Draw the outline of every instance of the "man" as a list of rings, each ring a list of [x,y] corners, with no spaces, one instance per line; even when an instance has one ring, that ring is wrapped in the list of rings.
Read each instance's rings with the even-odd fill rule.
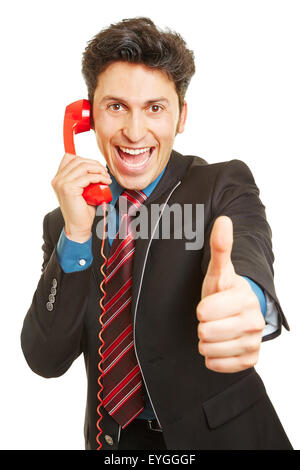
[[[44,259],[41,277],[22,329],[22,346],[25,357],[33,371],[45,377],[57,377],[65,372],[83,351],[87,370],[88,390],[85,426],[86,449],[292,449],[255,368],[262,339],[270,339],[280,334],[282,324],[289,329],[276,295],[273,281],[271,233],[253,176],[243,161],[235,160],[210,165],[201,158],[181,155],[172,149],[176,134],[183,132],[187,116],[186,89],[195,70],[192,53],[178,34],[159,31],[149,18],[133,18],[113,25],[98,34],[88,45],[83,58],[83,69],[93,113],[93,126],[99,148],[107,163],[107,168],[91,159],[65,154],[52,181],[60,206],[44,217]],[[96,207],[88,205],[82,197],[83,187],[97,182],[111,185],[112,207],[121,212],[122,197],[148,211],[141,224],[151,221],[148,236],[133,241],[127,223],[124,237],[131,250],[126,252],[116,228],[105,240],[105,253],[107,257],[103,332],[103,368],[98,368],[100,357],[99,323],[103,260],[100,255],[101,217]],[[187,249],[187,236],[177,237],[179,225],[169,219],[169,238],[159,235],[167,209],[175,206],[203,207],[204,240],[200,247]],[[125,318],[130,319],[113,338],[110,325],[117,329],[117,321]],[[187,223],[199,230],[200,215],[192,213]],[[136,215],[121,214],[119,232],[125,220],[133,221]],[[114,307],[125,293],[125,300],[115,312]],[[153,215],[150,209],[159,205],[160,211]],[[108,217],[108,229],[113,225],[114,217]],[[119,276],[127,267],[127,278]],[[122,349],[121,343],[128,338],[128,344]]]

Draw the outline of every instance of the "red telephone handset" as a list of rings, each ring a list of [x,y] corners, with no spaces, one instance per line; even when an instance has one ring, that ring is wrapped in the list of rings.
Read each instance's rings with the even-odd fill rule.
[[[97,408],[97,412],[99,416],[97,423],[97,427],[99,432],[96,438],[98,445],[97,451],[102,448],[102,444],[100,438],[103,432],[100,426],[102,418],[101,410],[103,402],[101,396],[103,389],[102,381],[103,373],[102,365],[103,359],[102,351],[104,344],[102,337],[103,323],[102,318],[105,312],[103,302],[106,295],[104,288],[106,278],[106,274],[104,270],[107,260],[104,254],[104,247],[106,220],[106,204],[112,200],[112,195],[108,185],[97,183],[92,183],[84,189],[82,195],[88,204],[96,206],[102,204],[104,217],[102,244],[101,245],[101,252],[104,262],[101,267],[101,271],[103,278],[100,287],[103,294],[99,303],[101,308],[102,312],[99,318],[100,328],[99,338],[100,342],[100,346],[98,351],[99,355],[99,359],[98,367],[100,374],[98,378],[99,390],[97,396],[99,403]],[[91,110],[89,101],[84,99],[72,103],[66,107],[64,121],[64,131],[63,129],[65,153],[75,154],[74,135],[75,134],[91,130],[90,120]]]
[[[91,130],[90,119],[91,112],[90,101],[83,99],[72,103],[65,108],[64,127],[63,131],[65,152],[70,153],[75,155],[74,134],[75,134]],[[88,204],[97,206],[104,202],[110,202],[112,198],[111,192],[109,186],[99,183],[92,183],[85,188],[82,195]]]

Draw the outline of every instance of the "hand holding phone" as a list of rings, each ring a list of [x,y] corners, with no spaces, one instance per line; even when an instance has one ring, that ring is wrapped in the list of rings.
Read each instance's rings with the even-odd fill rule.
[[[105,167],[99,161],[84,158],[66,153],[61,160],[58,170],[52,181],[52,186],[56,194],[65,222],[65,232],[68,238],[79,243],[83,243],[89,239],[93,222],[96,214],[96,206],[88,204],[82,196],[83,189],[92,183],[96,184],[107,185],[111,183],[110,177]]]

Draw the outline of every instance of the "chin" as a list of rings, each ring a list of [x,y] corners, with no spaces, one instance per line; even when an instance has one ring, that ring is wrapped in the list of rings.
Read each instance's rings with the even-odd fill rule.
[[[120,177],[117,176],[116,178],[122,187],[129,189],[136,190],[143,189],[149,185],[151,181],[149,178],[145,178],[141,175],[140,177],[134,177],[124,176],[120,175]]]

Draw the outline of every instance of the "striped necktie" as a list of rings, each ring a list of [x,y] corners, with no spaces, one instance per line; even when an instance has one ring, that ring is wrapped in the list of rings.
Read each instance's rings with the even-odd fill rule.
[[[103,405],[107,412],[124,428],[139,414],[144,410],[144,404],[142,394],[142,377],[135,353],[133,335],[133,329],[131,315],[131,306],[132,296],[131,292],[133,257],[135,249],[134,234],[130,228],[131,218],[146,199],[146,195],[142,191],[132,190],[125,190],[120,197],[118,202],[121,219],[119,228],[111,247],[107,263],[105,287],[106,295],[103,304],[105,311],[103,315],[103,327],[102,336],[104,343],[102,350],[103,358],[102,368],[103,372]],[[122,211],[123,206],[127,206],[127,211]]]

